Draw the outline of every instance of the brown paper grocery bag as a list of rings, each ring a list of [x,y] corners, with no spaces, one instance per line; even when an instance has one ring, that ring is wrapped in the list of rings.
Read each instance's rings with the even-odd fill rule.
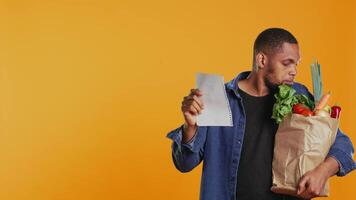
[[[300,178],[308,171],[313,169],[323,162],[332,144],[334,143],[337,132],[339,120],[333,118],[317,116],[306,117],[298,114],[289,114],[279,126],[275,138],[274,156],[272,166],[273,180],[272,191],[278,193],[291,195],[295,195]],[[329,186],[327,182],[323,191],[320,196],[329,196]]]

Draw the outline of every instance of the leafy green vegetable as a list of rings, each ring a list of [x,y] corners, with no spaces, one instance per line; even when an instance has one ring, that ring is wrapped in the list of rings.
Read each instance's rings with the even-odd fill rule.
[[[309,109],[313,110],[313,109],[315,106],[314,101],[313,101],[306,96],[307,95],[302,94],[302,95],[299,94],[297,95],[296,96],[298,100],[298,104],[299,103],[306,105]]]
[[[294,95],[296,91],[291,87],[283,84],[279,86],[279,92],[274,95],[276,99],[276,101],[273,107],[273,109],[272,118],[275,119],[278,124],[283,121],[283,118],[287,115],[292,112],[292,109],[293,105],[297,103],[298,101],[296,97]]]
[[[273,109],[272,118],[275,119],[278,124],[283,121],[284,117],[289,114],[292,113],[292,109],[295,104],[299,103],[304,105],[312,109],[314,108],[314,102],[311,100],[306,96],[302,94],[295,94],[296,92],[292,87],[288,85],[283,84],[279,86],[279,92],[274,95],[276,99],[276,101],[273,107]]]

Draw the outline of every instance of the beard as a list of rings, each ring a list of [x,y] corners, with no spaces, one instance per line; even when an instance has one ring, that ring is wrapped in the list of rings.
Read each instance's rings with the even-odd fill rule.
[[[269,76],[265,77],[265,81],[264,81],[266,86],[267,86],[270,92],[270,93],[274,94],[278,91],[278,87],[280,84],[275,83],[271,81],[269,77],[267,77]]]
[[[268,88],[270,91],[270,93],[274,93],[273,94],[277,92],[278,90],[278,86],[282,83],[277,83],[271,80],[273,80],[272,76],[273,77],[275,72],[274,71],[272,66],[269,66],[265,69],[267,69],[266,73],[267,73],[265,77],[264,75],[264,80],[265,84]]]

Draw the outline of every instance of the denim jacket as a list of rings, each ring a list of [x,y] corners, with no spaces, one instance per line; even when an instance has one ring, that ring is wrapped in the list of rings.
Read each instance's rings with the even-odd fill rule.
[[[238,92],[238,81],[246,78],[250,72],[243,72],[231,81],[225,84],[225,87],[232,113],[233,121],[233,127],[207,126],[199,126],[193,138],[187,143],[182,143],[182,131],[183,125],[167,134],[167,137],[172,140],[172,156],[175,167],[182,173],[189,172],[203,161],[203,165],[200,192],[200,200],[232,200],[236,199],[237,172],[242,148],[245,129],[245,122],[246,118],[244,112],[241,98]],[[339,164],[339,170],[336,176],[343,176],[347,174],[356,167],[353,157],[354,150],[353,145],[348,137],[339,129],[337,133],[336,139],[328,154],[337,160]],[[312,98],[311,94],[305,86],[295,82],[292,87],[300,94],[304,94]]]

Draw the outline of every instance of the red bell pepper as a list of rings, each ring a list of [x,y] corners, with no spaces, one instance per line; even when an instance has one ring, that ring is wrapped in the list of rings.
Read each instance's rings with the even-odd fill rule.
[[[313,114],[313,113],[309,108],[302,104],[295,104],[293,107],[293,113],[300,114],[306,116],[312,116]]]
[[[341,107],[337,106],[333,106],[332,108],[331,106],[331,115],[330,115],[332,118],[339,119],[341,110]]]

